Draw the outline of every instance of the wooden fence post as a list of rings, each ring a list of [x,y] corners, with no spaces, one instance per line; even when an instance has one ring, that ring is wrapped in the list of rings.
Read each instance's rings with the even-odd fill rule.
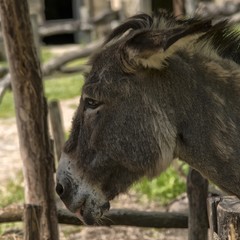
[[[63,144],[64,146],[65,139],[63,127],[61,112],[60,106],[58,101],[50,101],[49,104],[50,121],[51,123],[52,131],[54,142],[56,153],[57,160],[59,161],[61,155]]]
[[[212,239],[223,240],[236,240],[240,239],[240,201],[237,197],[233,196],[225,196],[223,197],[213,197],[208,199],[208,210],[210,226],[211,231]]]
[[[217,204],[219,203],[220,199],[220,197],[209,197],[207,201],[208,215],[210,231],[211,239],[215,239],[215,237],[218,231],[217,230]]]
[[[25,227],[24,232],[25,234],[24,239],[27,240],[39,240],[41,239],[40,235],[41,236],[40,226],[41,220],[42,208],[41,206],[26,204],[24,206],[24,219]]]
[[[30,20],[27,0],[0,0],[0,9],[2,29],[4,38],[11,76],[11,80],[14,98],[21,157],[23,159],[25,188],[25,202],[29,204],[42,206],[42,211],[40,228],[41,234],[41,239],[46,240],[58,240],[57,212],[55,202],[55,195],[53,173],[54,162],[50,147],[49,141],[47,121],[47,105],[43,93],[42,75],[39,61],[34,43]]]
[[[202,177],[200,173],[195,170],[191,168],[189,170],[187,181],[187,193],[189,201],[189,212],[188,227],[189,231],[188,238],[190,240],[207,240],[208,238],[208,222],[207,207],[208,185],[208,181],[204,178]]]

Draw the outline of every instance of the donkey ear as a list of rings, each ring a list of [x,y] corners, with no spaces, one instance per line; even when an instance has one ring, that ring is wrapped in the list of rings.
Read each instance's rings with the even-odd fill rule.
[[[126,42],[126,48],[129,60],[129,61],[135,65],[141,65],[145,67],[154,68],[160,69],[164,65],[164,61],[168,57],[172,55],[176,51],[185,46],[188,46],[189,42],[193,40],[194,38],[199,37],[199,33],[203,33],[211,28],[211,21],[200,21],[191,25],[179,26],[171,29],[159,30],[153,30],[149,29],[140,31],[136,33]]]

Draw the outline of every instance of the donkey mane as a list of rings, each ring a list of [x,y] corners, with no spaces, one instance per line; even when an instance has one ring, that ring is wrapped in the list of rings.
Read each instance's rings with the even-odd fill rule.
[[[187,18],[177,19],[171,14],[164,10],[160,10],[152,16],[152,17],[144,13],[136,15],[130,18],[125,22],[119,26],[109,35],[104,44],[105,45],[111,44],[111,41],[117,41],[122,38],[131,33],[149,30],[149,31],[160,30],[176,30],[180,27],[187,27],[193,25],[206,25],[207,22],[209,27],[205,27],[200,31],[193,32],[192,35],[200,32],[204,33],[200,35],[195,39],[194,43],[197,47],[199,49],[206,47],[207,51],[220,56],[220,57],[232,60],[238,64],[240,64],[240,30],[238,30],[236,25],[231,25],[226,20],[213,24],[213,19],[202,18],[196,17],[185,19]]]

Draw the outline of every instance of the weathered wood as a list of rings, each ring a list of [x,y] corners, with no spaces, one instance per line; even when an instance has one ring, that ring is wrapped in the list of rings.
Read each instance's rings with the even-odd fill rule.
[[[48,107],[49,107],[50,119],[52,132],[54,141],[55,149],[57,160],[59,160],[61,155],[62,149],[63,146],[65,141],[65,137],[63,127],[61,111],[58,101],[50,101]]]
[[[187,16],[192,16],[196,10],[199,0],[185,0],[185,11]]]
[[[88,24],[89,25],[82,26],[81,22],[78,20],[69,19],[66,19],[62,20],[53,20],[49,21],[49,20],[43,25],[39,26],[39,33],[41,37],[45,37],[55,35],[62,34],[73,33],[79,30],[85,31],[88,30],[88,31],[92,30],[92,26]]]
[[[212,239],[217,240],[235,240],[240,239],[240,201],[237,197],[233,196],[225,196],[221,197],[212,197],[208,199],[208,211],[211,234]]]
[[[189,228],[188,239],[193,240],[207,240],[208,238],[208,226],[207,207],[208,185],[208,181],[204,178],[202,176],[199,172],[191,168],[190,167],[187,182],[187,193],[189,201],[189,215],[188,224]]]
[[[151,15],[152,11],[152,1],[150,1],[140,0],[139,3],[140,7],[139,5],[140,10],[139,8],[140,11],[148,14]]]
[[[239,12],[240,8],[240,3],[236,1],[237,2],[231,1],[223,1],[222,4],[216,4],[216,2],[205,2],[201,1],[198,5],[197,10],[196,8],[196,13],[201,16],[206,17],[230,17],[230,19],[232,15]]]
[[[0,104],[1,104],[3,97],[6,91],[11,88],[11,77],[10,73],[9,73],[5,75],[4,78],[1,79],[0,84]]]
[[[37,15],[35,14],[31,14],[30,17],[31,24],[33,35],[33,37],[37,53],[38,54],[38,58],[40,58],[41,54],[40,45],[40,41],[38,29]]]
[[[10,206],[3,208],[0,209],[0,223],[5,223],[16,222],[23,221],[23,213],[24,209],[23,206],[22,206],[16,205],[18,206]]]
[[[113,210],[106,214],[106,219],[104,220],[106,225],[120,225],[131,226],[144,227],[165,228],[187,228],[188,224],[187,223],[188,220],[187,215],[183,214],[162,212],[144,212],[129,210],[124,211],[118,210]]]
[[[228,20],[230,21],[228,22],[235,23],[239,23],[240,21],[240,14],[238,11],[238,13],[231,15],[231,16]]]
[[[33,205],[26,204],[24,207],[24,219],[25,227],[24,232],[25,234],[24,239],[27,240],[40,240],[41,238],[40,224],[41,220],[42,208],[41,206]]]
[[[119,225],[132,226],[144,227],[167,228],[188,228],[188,216],[184,214],[180,213],[158,212],[151,212],[137,211],[126,209],[114,209],[109,211],[101,221],[99,226]],[[23,207],[18,206],[14,208],[12,207],[8,207],[4,209],[0,210],[0,223],[15,222],[22,221],[23,211]],[[65,209],[58,209],[58,219],[59,223],[65,224],[78,225],[82,225],[82,223],[76,216]]]
[[[87,57],[90,55],[100,47],[103,41],[101,40],[91,43],[85,47],[76,51],[72,51],[57,58],[55,58],[44,64],[42,68],[43,74],[45,76],[50,75],[50,74],[58,69],[65,64],[76,59]]]
[[[82,66],[75,66],[71,67],[70,65],[70,67],[66,66],[63,66],[58,70],[62,73],[66,74],[79,73],[83,73],[83,74],[88,72],[89,69],[88,66],[84,65]]]
[[[14,98],[17,124],[19,137],[21,157],[23,161],[25,185],[25,202],[28,204],[41,205],[43,208],[40,227],[41,233],[41,239],[46,239],[57,240],[58,236],[57,215],[55,203],[53,171],[53,157],[50,150],[47,122],[47,108],[43,93],[43,88],[40,64],[37,55],[32,33],[28,7],[27,0],[14,0],[10,1],[6,0],[0,0],[0,9],[3,34],[6,46]]]
[[[237,198],[233,196],[224,196],[226,197],[222,197],[218,205],[217,206],[217,221],[218,235],[221,240],[235,240],[240,239],[240,200]]]
[[[79,30],[84,31],[92,31],[96,26],[100,25],[109,24],[111,21],[120,19],[119,18],[119,12],[117,11],[106,11],[89,20],[89,23],[85,21],[75,20],[71,19],[57,20],[50,20],[46,21],[43,25],[39,26],[39,31],[38,29],[39,34],[41,37],[45,37],[54,35],[72,33],[79,31]]]
[[[8,72],[8,68],[3,66],[0,66],[0,78],[3,78]]]
[[[220,197],[209,197],[207,200],[208,217],[210,230],[211,238],[212,239],[214,239],[218,231],[217,224],[217,215],[216,208],[220,200]]]
[[[173,0],[173,11],[175,16],[178,17],[183,15],[185,11],[185,0]]]

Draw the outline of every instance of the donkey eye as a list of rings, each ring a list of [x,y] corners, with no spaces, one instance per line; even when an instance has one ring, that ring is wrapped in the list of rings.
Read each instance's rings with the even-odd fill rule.
[[[91,98],[85,98],[84,103],[85,101],[85,108],[95,109],[96,108],[101,105],[101,102],[98,101]]]

